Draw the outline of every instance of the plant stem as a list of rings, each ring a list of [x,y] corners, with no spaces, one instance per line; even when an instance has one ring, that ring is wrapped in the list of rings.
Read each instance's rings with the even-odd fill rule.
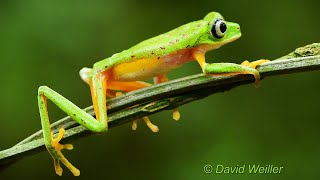
[[[173,109],[187,103],[204,98],[214,93],[226,91],[238,86],[254,82],[254,77],[250,75],[216,76],[198,74],[174,80],[127,93],[122,96],[107,100],[109,128],[115,127],[141,117],[156,113],[160,111]],[[257,68],[262,78],[277,75],[316,70],[320,70],[320,43],[316,43],[297,49],[293,52],[279,59],[263,64]],[[22,158],[45,150],[44,142],[42,136],[42,129],[11,148],[0,151],[0,169],[3,169],[13,163]],[[67,130],[62,141],[69,142],[81,137],[94,134],[68,117],[65,117],[51,125],[52,131],[56,134],[61,126]],[[89,107],[84,110],[94,116],[93,107]]]

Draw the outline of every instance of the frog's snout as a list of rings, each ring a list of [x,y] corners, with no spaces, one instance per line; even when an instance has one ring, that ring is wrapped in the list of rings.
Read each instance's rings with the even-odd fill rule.
[[[234,33],[237,34],[239,35],[237,36],[241,36],[241,29],[239,24],[235,23],[233,24],[235,24],[234,29]]]
[[[240,30],[241,32],[240,25],[237,23],[232,24],[234,25],[234,29],[239,32]]]

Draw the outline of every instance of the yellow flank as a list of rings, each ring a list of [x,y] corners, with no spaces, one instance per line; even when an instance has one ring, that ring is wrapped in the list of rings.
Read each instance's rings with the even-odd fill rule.
[[[140,59],[130,62],[126,63],[122,63],[112,68],[112,80],[121,81],[137,81],[142,80],[156,76],[159,74],[163,74],[168,72],[169,71],[173,68],[170,64],[165,62],[162,58],[153,58],[151,59]]]

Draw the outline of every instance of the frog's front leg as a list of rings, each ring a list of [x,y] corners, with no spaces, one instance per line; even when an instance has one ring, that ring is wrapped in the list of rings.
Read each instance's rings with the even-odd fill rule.
[[[164,82],[165,82],[169,81],[168,77],[165,75],[167,74],[164,74],[154,77],[154,83],[157,84]],[[175,108],[174,110],[173,108],[173,112],[172,116],[174,120],[178,121],[180,118],[180,114],[178,110],[178,108]]]
[[[244,61],[244,62],[240,64],[230,63],[215,63],[209,64],[205,62],[205,52],[201,51],[193,51],[193,56],[197,61],[205,74],[224,75],[248,74],[252,74],[255,78],[255,85],[257,88],[260,84],[260,76],[259,72],[254,68],[259,65],[267,62],[270,60],[260,60],[254,61],[250,63],[249,61]]]

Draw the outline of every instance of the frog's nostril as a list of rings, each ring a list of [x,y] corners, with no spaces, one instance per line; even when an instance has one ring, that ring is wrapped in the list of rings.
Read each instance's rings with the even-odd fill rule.
[[[240,26],[239,27],[238,25],[237,30],[240,30]]]

